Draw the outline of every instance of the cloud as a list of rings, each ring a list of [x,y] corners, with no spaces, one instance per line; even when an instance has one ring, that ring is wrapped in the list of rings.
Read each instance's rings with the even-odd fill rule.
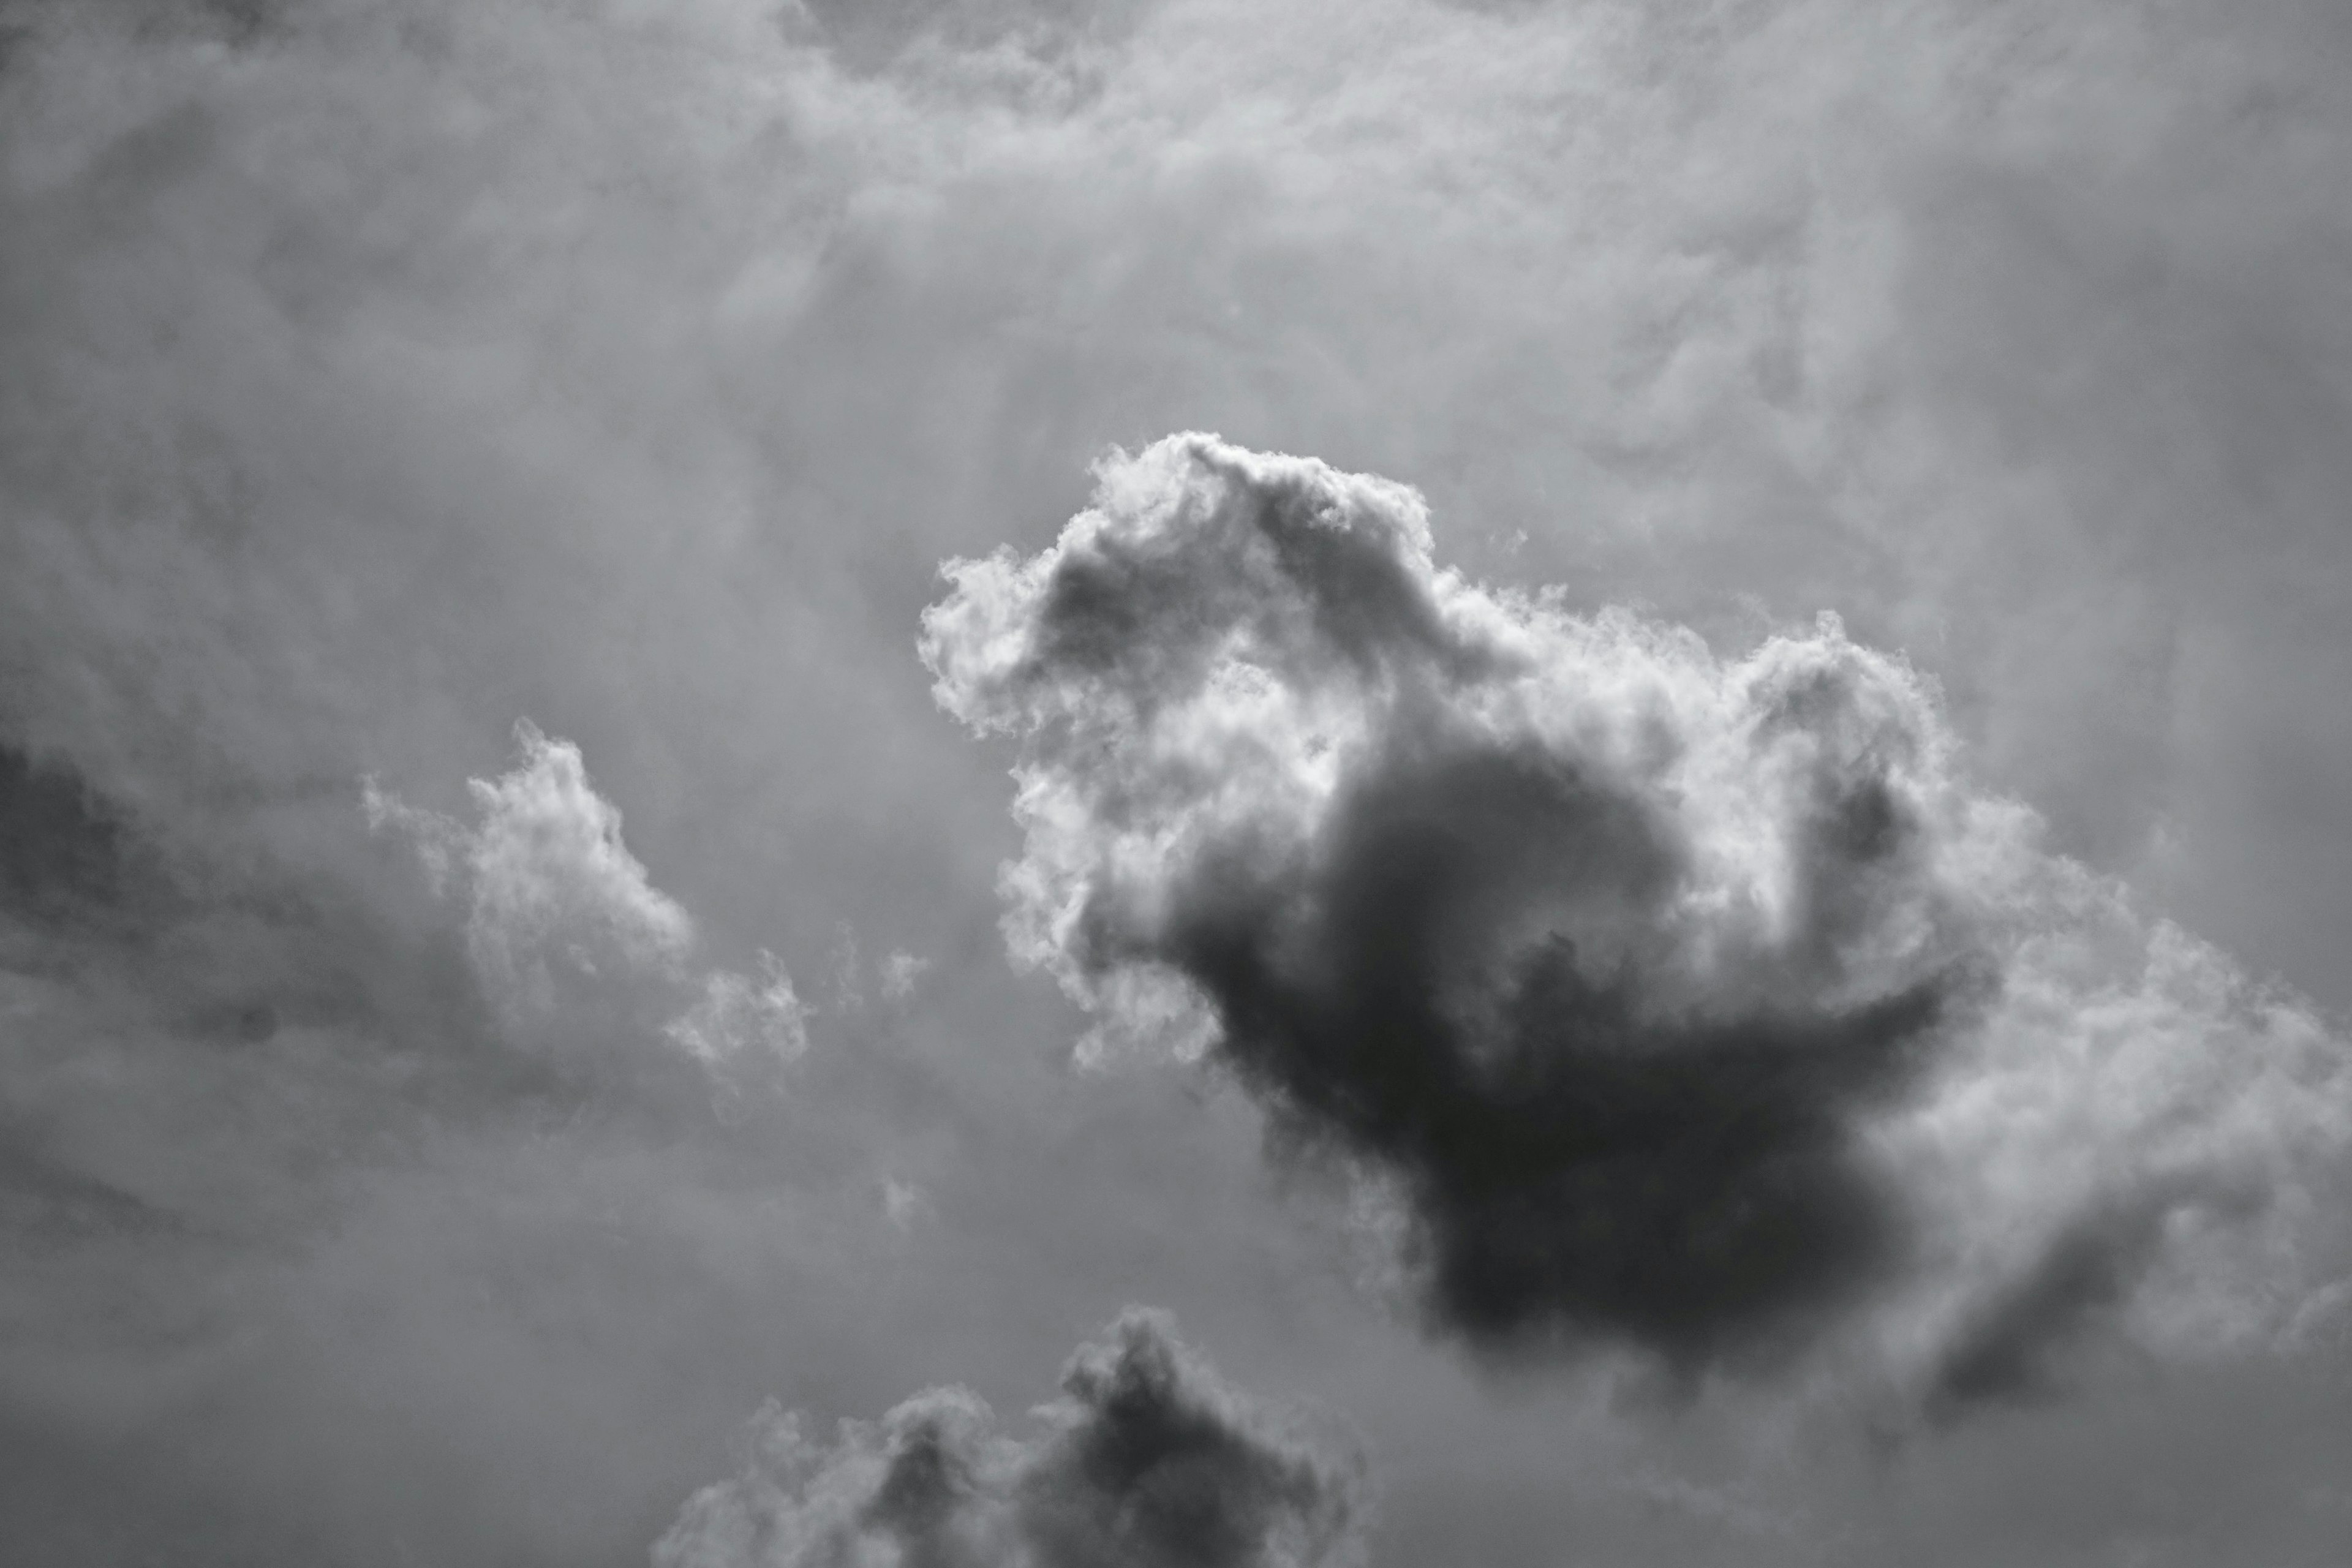
[[[125,825],[68,766],[38,759],[0,741],[0,921],[24,933],[117,929],[133,917],[133,905],[160,897],[163,879],[140,853]]]
[[[799,1418],[771,1403],[758,1415],[742,1476],[697,1493],[652,1552],[656,1568],[807,1568],[846,1563],[891,1563],[948,1568],[1299,1568],[1359,1562],[1366,1503],[1360,1460],[1309,1437],[1230,1385],[1177,1340],[1165,1314],[1130,1308],[1098,1342],[1081,1347],[1064,1370],[1061,1398],[1035,1412],[1043,1430],[1024,1439],[998,1431],[988,1405],[963,1388],[933,1388],[901,1404],[877,1423],[846,1422],[830,1447],[804,1436]]]
[[[894,951],[886,956],[881,967],[881,993],[886,1001],[903,1003],[911,997],[931,963],[929,959],[905,951]]]
[[[522,1038],[559,1056],[583,1054],[619,1027],[630,1047],[658,1037],[717,1072],[733,1073],[789,1060],[806,1048],[805,1012],[781,962],[762,952],[759,977],[693,964],[697,931],[688,911],[656,888],[622,840],[620,811],[593,788],[579,748],[523,722],[517,725],[518,764],[496,780],[469,780],[478,821],[471,826],[408,805],[365,782],[362,803],[371,827],[401,831],[411,838],[436,891],[464,903],[466,952],[502,1017]]]
[[[89,1564],[163,1553],[178,1563],[578,1562],[634,1552],[716,1458],[694,1446],[743,1409],[742,1380],[779,1363],[852,1363],[874,1331],[866,1282],[906,1247],[874,1200],[873,1150],[896,1147],[854,1099],[806,1118],[793,1097],[761,1097],[780,1026],[798,1021],[783,975],[710,966],[711,930],[672,946],[678,906],[650,887],[577,762],[543,738],[455,821],[377,795],[386,830],[372,844],[345,780],[333,812],[373,897],[358,906],[281,867],[221,866],[58,759],[0,744],[0,1231],[10,1261],[0,1300],[10,1331],[0,1355],[0,1557]],[[476,950],[548,968],[553,1006],[531,1012],[476,968]],[[479,904],[508,921],[475,944],[477,854],[509,884]],[[443,900],[406,866],[420,842],[446,849]],[[661,1036],[665,1022],[719,1043],[709,1068]],[[857,1326],[817,1352],[828,1315]],[[609,854],[573,829],[602,818]]]
[[[1236,1116],[1188,1116],[1149,1081],[1035,1080],[1058,999],[983,961],[995,866],[1015,841],[982,749],[940,721],[905,641],[943,554],[975,554],[1075,511],[1090,453],[1205,427],[1425,484],[1462,569],[1654,606],[1734,648],[1767,620],[1836,606],[1860,641],[1906,648],[1939,679],[1974,763],[2049,814],[2054,843],[2128,871],[2160,822],[2168,910],[2343,1008],[2352,877],[2347,533],[2345,7],[2305,0],[2069,7],[1793,0],[1710,12],[1625,0],[1542,5],[1160,0],[1040,38],[1068,5],[844,4],[613,0],[19,0],[0,6],[0,740],[83,785],[121,827],[113,885],[33,866],[50,911],[4,975],[9,1180],[51,1232],[102,1222],[71,1255],[12,1248],[5,1356],[18,1458],[1,1511],[21,1559],[255,1563],[237,1521],[304,1521],[289,1560],[583,1563],[640,1552],[748,1385],[879,1411],[917,1346],[983,1380],[1087,1283],[1115,1300],[1140,1258],[1238,1325],[1270,1276],[1308,1289],[1316,1257],[1233,1169]],[[352,806],[356,776],[462,821],[520,712],[584,743],[654,886],[693,913],[703,965],[761,987],[761,942],[820,1004],[835,927],[934,957],[916,1007],[835,1019],[849,1048],[805,1060],[776,1126],[714,1127],[704,1071],[663,1036],[705,993],[638,979],[614,1016],[557,961],[577,1034],[496,1016],[467,949],[467,902],[436,903]],[[2232,1432],[2178,1378],[2169,1431],[2244,1468],[2176,1461],[2168,1493],[2236,1539],[2256,1527],[2226,1478],[2326,1473],[2342,1423],[2299,1366]],[[1391,1408],[1399,1451],[1444,1447],[1486,1518],[1501,1414],[1412,1349],[1377,1329],[1311,1336],[1353,1409]],[[1921,1563],[2019,1521],[2017,1474],[2121,1518],[2145,1491],[2144,1466],[2015,1463],[2011,1485],[1972,1483],[1950,1444],[1912,1498],[1969,1496],[1976,1517],[1914,1536]],[[226,1237],[299,1257],[322,1222],[371,1266],[341,1294],[181,1264]],[[656,1159],[593,1074],[652,1065],[684,1092]],[[373,1195],[415,1161],[420,1125],[454,1141],[445,1203],[394,1226]],[[839,1233],[879,1236],[855,1261],[770,1214],[772,1193],[838,1187]],[[902,1173],[940,1207],[916,1246],[884,1223],[876,1184]],[[1516,1542],[1481,1537],[1482,1563],[1549,1561],[1549,1487]],[[191,1383],[147,1355],[148,1331],[214,1368]],[[2035,1278],[1967,1295],[1989,1331]],[[198,1531],[159,1502],[185,1488],[211,1511]],[[1865,1513],[1892,1490],[1865,1482],[1827,1510]],[[2294,1400],[2338,1423],[2306,1440]]]
[[[1188,434],[1102,463],[1095,500],[1042,554],[950,563],[951,594],[925,614],[922,649],[942,705],[978,733],[1014,736],[1023,853],[1003,874],[1009,944],[1100,1016],[1091,1049],[1138,1038],[1211,1050],[1271,1107],[1281,1141],[1356,1160],[1404,1193],[1408,1248],[1432,1321],[1486,1348],[1591,1339],[1638,1345],[1685,1371],[1785,1359],[1836,1323],[1859,1323],[1885,1370],[1933,1401],[2015,1391],[2095,1320],[2180,1344],[2242,1337],[2270,1321],[2313,1162],[2340,1150],[2352,1120],[2344,1052],[2304,1003],[2251,983],[2214,949],[2137,912],[2119,888],[2042,848],[2031,812],[1970,787],[1929,686],[1905,664],[1851,642],[1832,619],[1726,661],[1689,633],[1618,611],[1580,618],[1547,597],[1491,592],[1437,564],[1421,498],[1402,486]]]

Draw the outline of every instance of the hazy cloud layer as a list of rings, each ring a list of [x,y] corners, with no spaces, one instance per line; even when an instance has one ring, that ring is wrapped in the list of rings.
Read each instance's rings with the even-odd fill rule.
[[[830,1417],[951,1376],[1004,1400],[1065,1343],[1062,1314],[1148,1294],[1370,1423],[1386,1457],[1391,1560],[1551,1568],[1563,1517],[1597,1561],[1812,1560],[1786,1543],[1682,1551],[1584,1480],[1599,1433],[1677,1478],[1729,1402],[1685,1410],[1671,1431],[1576,1411],[1575,1378],[1505,1403],[1344,1292],[1342,1247],[1264,1201],[1248,1107],[1160,1075],[1062,1075],[1059,998],[1004,973],[992,870],[1016,847],[992,753],[940,717],[906,643],[943,557],[1047,543],[1104,447],[1196,427],[1412,480],[1448,522],[1444,555],[1481,581],[1566,584],[1569,608],[1639,603],[1738,649],[1824,606],[1935,676],[1973,764],[2046,813],[2053,841],[2338,1010],[2351,1005],[2352,595],[2352,29],[2339,0],[1465,3],[1444,0],[0,0],[0,1544],[41,1563],[624,1564],[642,1558],[759,1387]],[[2294,1355],[2154,1379],[2094,1377],[2063,1411],[1975,1426],[1862,1478],[1792,1459],[1742,1495],[1853,1528],[1840,1563],[2336,1561],[2351,1443],[2341,1314],[2312,1310]],[[761,948],[786,960],[819,1042],[746,1121],[710,1114],[709,1074],[662,1032],[706,996],[614,960],[593,980],[550,955],[559,1015],[518,1015],[470,952],[471,891],[433,897],[408,834],[368,831],[354,781],[477,833],[519,713],[578,743],[655,889],[694,917],[689,969],[765,989]],[[2105,1217],[1981,1302],[1962,1388],[2014,1375],[2013,1346],[2176,1243]],[[932,962],[903,998],[888,967],[828,971],[840,929]],[[2166,961],[2192,996],[2214,979],[2191,943]]]
[[[925,1172],[922,1156],[875,1133],[871,1102],[840,1095],[804,1124],[775,1087],[804,1021],[780,968],[746,973],[711,964],[684,908],[652,887],[571,746],[528,734],[515,769],[482,782],[465,822],[373,798],[383,829],[371,845],[356,784],[339,802],[369,898],[280,867],[224,867],[92,786],[63,762],[0,748],[0,1557],[42,1563],[184,1562],[636,1561],[756,1385],[799,1387],[774,1367],[830,1318],[870,1326],[869,1287],[906,1233],[874,1194],[883,1170]],[[441,854],[443,896],[415,865],[419,847]]]
[[[804,1436],[799,1417],[770,1404],[755,1420],[743,1475],[698,1493],[652,1553],[656,1568],[841,1568],[887,1563],[958,1568],[1334,1568],[1360,1561],[1366,1500],[1360,1460],[1298,1429],[1228,1384],[1176,1339],[1164,1314],[1131,1309],[1066,1366],[1062,1398],[1034,1412],[1040,1429],[1025,1438],[1000,1430],[985,1404],[963,1388],[936,1388],[906,1400],[877,1423],[848,1421],[830,1446]]]
[[[367,782],[362,801],[370,826],[411,837],[436,891],[464,905],[466,950],[482,984],[505,1020],[523,1039],[560,1057],[637,1049],[663,1038],[716,1072],[748,1082],[806,1048],[805,1011],[780,962],[763,952],[759,978],[692,963],[698,932],[687,910],[655,888],[622,840],[620,811],[593,790],[578,748],[523,722],[516,729],[520,761],[498,779],[467,781],[478,820],[472,826],[407,805]]]
[[[2134,910],[2119,888],[2043,849],[2030,812],[1970,787],[1931,692],[1912,670],[1823,625],[1724,661],[1692,635],[1626,614],[1580,617],[1438,568],[1421,498],[1398,485],[1184,435],[1102,465],[1095,500],[1043,554],[951,563],[952,594],[926,615],[923,648],[943,704],[978,732],[1014,735],[1023,856],[1004,872],[1013,953],[1050,971],[1112,1031],[1212,1048],[1272,1104],[1289,1137],[1359,1157],[1402,1188],[1426,1304],[1438,1324],[1491,1346],[1559,1336],[1630,1341],[1689,1369],[1803,1344],[1856,1304],[1886,1369],[1939,1399],[2007,1392],[2033,1382],[2053,1349],[2098,1317],[2162,1340],[2227,1339],[2275,1321],[2308,1174],[2352,1130],[2346,1053],[2302,1003],[2255,985],[2210,946]]]

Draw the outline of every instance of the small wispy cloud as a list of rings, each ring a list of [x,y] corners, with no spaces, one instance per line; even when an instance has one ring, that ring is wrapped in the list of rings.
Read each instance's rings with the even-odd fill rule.
[[[468,781],[475,809],[471,824],[409,805],[366,780],[362,801],[372,828],[403,834],[413,845],[438,894],[464,908],[466,952],[499,1013],[518,1037],[564,1061],[609,1048],[614,1034],[636,1037],[623,1047],[660,1040],[719,1074],[734,1076],[793,1059],[806,1048],[806,1012],[782,962],[762,951],[755,976],[695,962],[698,931],[684,906],[657,889],[623,840],[620,810],[594,790],[577,746],[545,735],[526,721],[516,727],[517,765],[495,779]]]
[[[880,967],[880,989],[885,1001],[902,1003],[909,999],[930,964],[929,960],[904,951],[895,951],[886,956]]]

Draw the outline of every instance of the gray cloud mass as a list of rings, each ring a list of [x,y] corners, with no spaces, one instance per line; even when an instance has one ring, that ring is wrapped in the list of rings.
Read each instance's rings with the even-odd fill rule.
[[[1233,1389],[1175,1338],[1165,1314],[1129,1309],[1100,1342],[1080,1348],[1063,1372],[1063,1398],[1036,1411],[1043,1430],[1025,1440],[998,1431],[987,1405],[963,1388],[935,1388],[901,1403],[877,1423],[846,1422],[834,1445],[818,1444],[772,1402],[755,1420],[744,1474],[698,1493],[653,1551],[654,1568],[838,1568],[889,1563],[932,1568],[1336,1568],[1360,1562],[1366,1500],[1360,1459],[1327,1440],[1310,1436]]]
[[[2137,912],[2120,888],[2046,850],[2032,812],[1971,786],[1928,685],[1905,664],[1852,643],[1832,621],[1724,661],[1689,633],[1618,611],[1580,618],[1543,596],[1493,593],[1435,563],[1424,505],[1402,486],[1183,435],[1101,466],[1096,500],[1044,553],[951,563],[952,594],[926,615],[923,651],[943,705],[978,732],[1014,735],[1023,854],[1003,874],[1011,945],[1102,1016],[1094,1047],[1122,1033],[1210,1050],[1268,1100],[1287,1140],[1354,1156],[1402,1186],[1424,1305],[1436,1324],[1492,1348],[1554,1339],[1628,1341],[1685,1370],[1780,1357],[1850,1323],[1886,1373],[1943,1404],[2030,1386],[2053,1351],[2096,1318],[2180,1342],[2243,1336],[2293,1250],[2309,1182],[2352,1132],[2347,1054],[2304,1003],[2252,983],[2210,946]]]

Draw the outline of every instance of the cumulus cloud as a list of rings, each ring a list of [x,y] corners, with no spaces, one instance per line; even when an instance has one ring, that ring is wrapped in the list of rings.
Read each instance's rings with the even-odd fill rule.
[[[1034,1412],[1040,1430],[1025,1438],[1000,1430],[985,1403],[963,1388],[934,1388],[900,1404],[877,1423],[845,1422],[830,1446],[806,1436],[799,1418],[771,1403],[756,1419],[743,1474],[696,1494],[652,1552],[656,1568],[814,1568],[887,1563],[952,1568],[1302,1568],[1359,1562],[1365,1502],[1360,1462],[1233,1388],[1176,1338],[1165,1314],[1130,1308],[1099,1342],[1080,1348],[1063,1372],[1062,1398]]]
[[[576,745],[545,736],[527,721],[517,725],[518,764],[498,779],[467,781],[477,816],[472,825],[406,805],[367,781],[362,802],[371,827],[401,832],[412,840],[436,891],[466,907],[466,950],[478,978],[510,1028],[525,1039],[557,1055],[585,1053],[620,1028],[631,1046],[656,1036],[718,1072],[789,1060],[806,1047],[805,1011],[782,963],[762,952],[757,977],[693,963],[698,933],[688,910],[656,887],[622,839],[620,811],[593,789]]]
[[[2210,946],[2137,911],[2122,889],[2041,847],[2032,813],[1970,787],[1930,688],[1902,662],[1851,642],[1832,619],[1725,660],[1691,634],[1621,612],[1580,617],[1549,597],[1495,593],[1436,565],[1423,503],[1405,487],[1188,434],[1102,464],[1095,500],[1042,554],[951,563],[952,593],[926,614],[922,648],[942,704],[977,732],[1014,736],[1023,852],[1003,872],[1010,946],[1100,1016],[1091,1048],[1140,1037],[1212,1052],[1270,1105],[1282,1140],[1353,1159],[1404,1194],[1407,1252],[1433,1321],[1485,1347],[1595,1339],[1641,1346],[1684,1371],[1779,1360],[1850,1321],[1894,1374],[1937,1401],[2012,1392],[2042,1376],[2053,1350],[2103,1317],[2170,1343],[2236,1339],[2273,1321],[2288,1278],[2303,1179],[2352,1127],[2344,1052],[2305,1004],[2252,983]]]

